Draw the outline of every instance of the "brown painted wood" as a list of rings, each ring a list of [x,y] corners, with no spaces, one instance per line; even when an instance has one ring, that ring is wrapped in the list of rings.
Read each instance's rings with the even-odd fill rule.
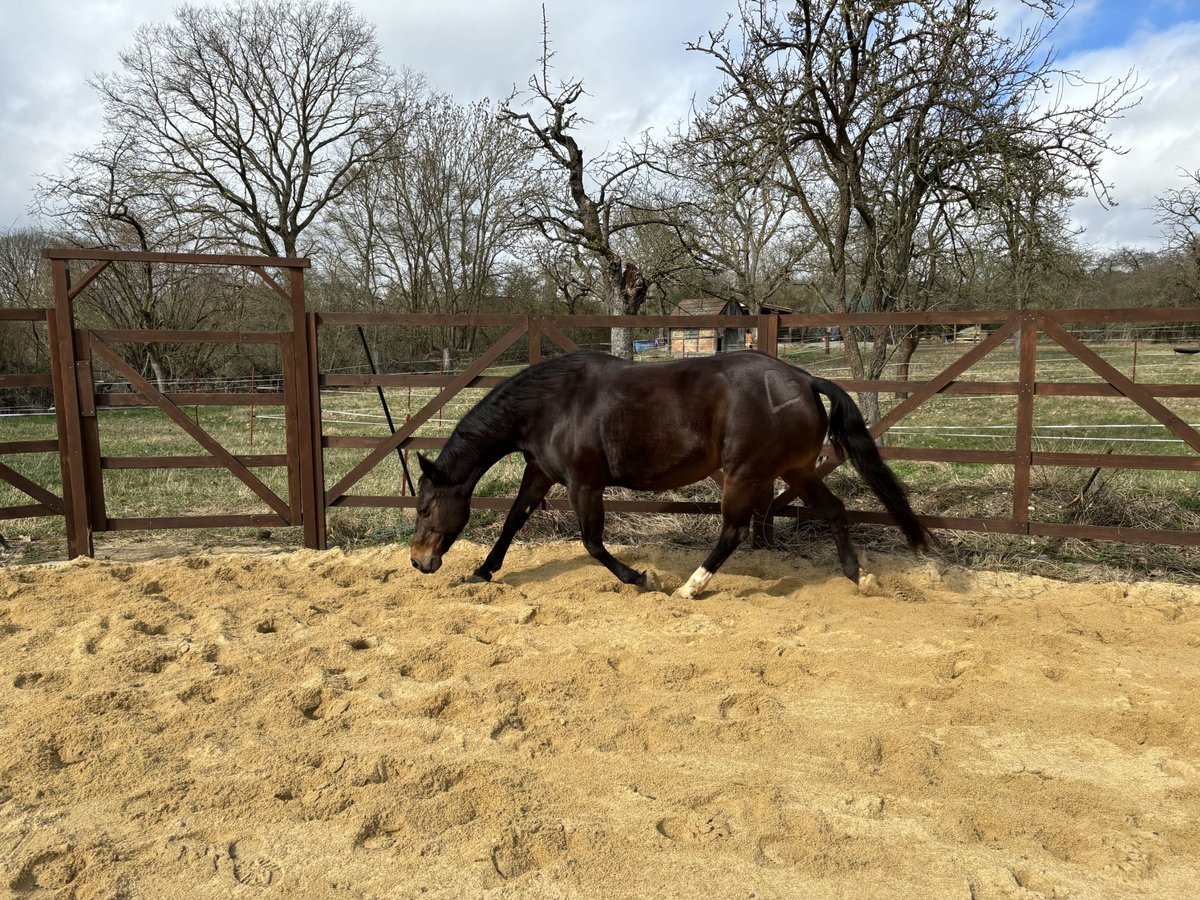
[[[57,452],[59,448],[59,440],[31,440],[29,441],[0,442],[0,456],[14,454]]]
[[[92,556],[94,552],[89,511],[89,494],[92,487],[87,480],[83,456],[84,452],[76,365],[73,313],[73,306],[70,297],[70,280],[66,260],[52,259],[51,272],[55,303],[54,314],[48,321],[54,371],[55,391],[67,541],[69,557]]]
[[[41,388],[52,387],[52,377],[48,374],[12,374],[8,375],[0,375],[0,389],[17,388]]]
[[[282,348],[282,368],[284,373],[285,401],[284,409],[285,447],[289,459],[288,478],[288,493],[290,521],[294,524],[303,524],[304,509],[302,501],[300,455],[299,449],[301,438],[298,425],[299,419],[297,407],[298,399],[295,384],[296,365],[294,356],[295,346],[293,338],[290,334]]]
[[[110,266],[112,260],[104,260],[92,266],[82,277],[79,282],[73,285],[70,291],[69,297],[73,300],[93,281],[104,271]]]
[[[771,313],[758,315],[757,344],[755,349],[769,356],[778,357],[778,338],[780,323],[779,315]]]
[[[206,331],[194,330],[148,329],[93,329],[91,333],[107,342],[152,343],[212,343],[235,344],[280,344],[286,332],[217,330]]]
[[[1032,461],[1035,466],[1138,469],[1165,471],[1191,471],[1200,472],[1200,456],[1183,457],[1176,456],[1098,454],[1055,452],[1034,452]]]
[[[372,325],[406,327],[440,327],[445,326],[514,327],[527,325],[530,316],[515,314],[437,314],[316,312],[318,326],[361,326]]]
[[[211,454],[224,462],[225,467],[250,488],[281,516],[288,516],[288,506],[282,500],[205,431],[194,423],[179,407],[167,400],[163,394],[109,348],[100,338],[93,334],[91,342],[93,350],[136,388],[153,401],[155,406],[177,424]]]
[[[482,355],[465,371],[458,376],[428,403],[412,416],[410,420],[361,461],[328,492],[328,500],[332,501],[343,495],[369,471],[394,450],[447,402],[473,379],[493,363],[527,331],[523,325],[517,325]]]
[[[81,340],[77,331],[75,344],[80,357],[76,363],[76,374],[79,396],[85,472],[89,491],[88,503],[90,525],[93,532],[103,531],[106,517],[106,501],[103,471],[99,461],[101,453],[98,422],[94,397],[95,393],[90,342],[85,338]]]
[[[1013,518],[1018,524],[1025,525],[1029,522],[1030,481],[1032,458],[1032,438],[1034,415],[1034,386],[1036,378],[1037,340],[1039,322],[1034,314],[1026,313],[1020,317],[1019,343],[1019,381],[1020,387],[1017,397],[1016,422],[1016,441],[1014,465]]]
[[[1018,382],[993,382],[962,380],[953,380],[937,393],[975,396],[996,395],[1016,395],[1019,388]],[[912,394],[921,388],[923,382],[916,380],[829,379],[834,381],[846,390],[859,392],[871,391],[907,394]]]
[[[102,250],[75,248],[45,248],[42,257],[54,261],[81,260],[104,260],[120,262],[152,262],[194,265],[244,267],[257,265],[261,266],[285,268],[309,268],[311,264],[308,258],[255,256],[225,254],[169,253]]]
[[[531,316],[529,320],[527,335],[528,335],[529,361],[529,365],[535,365],[541,361],[542,357],[541,337],[542,329],[542,320],[540,316]]]
[[[252,265],[247,267],[259,276],[262,281],[287,303],[291,303],[291,296],[288,291],[283,288],[262,266]]]
[[[101,467],[106,470],[198,469],[224,468],[224,462],[211,456],[181,455],[179,456],[145,456],[127,457],[121,456],[101,457]],[[289,465],[289,455],[283,454],[239,455],[233,457],[247,468],[260,467],[281,467]]]
[[[568,352],[577,352],[579,349],[578,345],[563,333],[555,323],[543,318],[542,323],[543,334],[553,343]]]
[[[319,335],[315,314],[307,314],[305,320],[306,341],[308,365],[307,379],[309,412],[309,427],[302,440],[311,448],[312,458],[313,504],[312,513],[316,520],[314,530],[316,547],[324,550],[327,546],[326,496],[323,448],[321,439],[322,425],[322,414],[319,384]],[[299,283],[299,289],[303,291],[303,280],[298,273],[293,273],[293,291]]]
[[[883,459],[914,461],[993,465],[1014,465],[1014,453],[1006,451],[989,451],[948,448],[933,448],[885,446],[878,448]]]
[[[1125,396],[1117,388],[1105,382],[1043,382],[1035,385],[1035,393],[1039,396],[1079,396],[1116,397]],[[1200,384],[1161,384],[1141,382],[1137,383],[1152,397],[1175,398],[1200,398]]]
[[[429,388],[442,387],[451,383],[456,376],[438,373],[422,374],[339,374],[319,375],[319,384],[324,387],[359,387],[372,386]],[[498,386],[508,380],[508,376],[496,376],[480,375],[464,387],[471,388],[490,388]]]
[[[1200,532],[1131,528],[1116,526],[1090,526],[1084,525],[1030,522],[1028,534],[1049,537],[1077,538],[1135,543],[1169,544],[1183,546],[1200,546]]]
[[[0,462],[0,480],[5,482],[19,490],[49,509],[53,514],[64,514],[65,510],[63,500],[35,482],[4,464]]]
[[[263,514],[229,514],[223,515],[185,516],[169,517],[130,517],[108,518],[106,524],[105,531],[161,530],[196,528],[234,527],[285,527],[289,525],[287,519],[279,515]]]
[[[48,308],[6,308],[0,310],[0,322],[12,321],[33,322],[44,321],[53,314],[53,310]]]
[[[286,404],[286,394],[282,392],[240,393],[186,393],[166,392],[162,395],[177,406],[281,406]],[[109,393],[95,395],[94,400],[96,406],[100,408],[140,408],[155,405],[142,395],[137,393]]]
[[[62,515],[62,513],[50,509],[42,504],[31,504],[0,507],[0,521],[27,518]]]
[[[325,435],[321,439],[323,448],[340,449],[374,449],[388,439],[387,435],[371,436],[353,436]],[[405,450],[427,450],[440,449],[445,446],[447,438],[423,437],[408,437],[399,446]]]

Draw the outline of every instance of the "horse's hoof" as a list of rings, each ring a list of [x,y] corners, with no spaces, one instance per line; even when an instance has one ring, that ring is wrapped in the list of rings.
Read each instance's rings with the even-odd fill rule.
[[[475,584],[482,583],[490,583],[491,579],[491,573],[485,573],[475,572],[466,579],[466,583],[471,583]]]
[[[867,573],[860,575],[857,585],[859,593],[865,596],[872,596],[878,594],[880,590],[879,582],[874,573]]]
[[[662,584],[658,576],[652,570],[647,570],[638,577],[635,582],[636,585],[646,591],[655,592],[663,592]]]
[[[680,599],[688,600],[692,600],[696,599],[697,592],[693,586],[689,583],[686,583],[676,591],[673,596]]]

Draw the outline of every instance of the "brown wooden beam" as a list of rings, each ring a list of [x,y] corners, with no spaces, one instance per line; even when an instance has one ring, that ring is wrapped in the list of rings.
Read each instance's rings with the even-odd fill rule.
[[[0,442],[0,455],[34,453],[57,452],[59,448],[59,440],[32,440],[30,441]]]
[[[72,286],[69,296],[73,300],[112,263],[109,259],[97,263],[88,270],[77,283]]]
[[[44,258],[54,261],[83,260],[103,260],[119,262],[142,262],[195,265],[229,266],[234,267],[262,266],[282,268],[308,268],[312,265],[307,258],[254,256],[227,254],[179,253],[167,253],[74,248],[45,248],[42,254]]]
[[[56,514],[63,514],[65,510],[63,500],[35,482],[4,464],[0,462],[0,481],[3,481],[16,488],[49,509]]]
[[[285,527],[289,525],[287,519],[277,515],[265,514],[231,514],[225,515],[182,516],[172,517],[129,517],[107,518],[105,531],[116,531],[232,527]]]
[[[176,456],[105,456],[100,459],[101,467],[106,470],[142,470],[165,469],[201,469],[224,468],[224,462],[211,456],[180,455]],[[239,455],[233,457],[247,468],[260,467],[280,467],[289,465],[288,454]]]
[[[212,343],[235,344],[280,344],[283,338],[283,332],[265,331],[201,330],[143,329],[92,329],[90,333],[107,342],[156,343]]]
[[[279,406],[285,404],[285,394],[281,392],[241,393],[212,393],[164,392],[163,396],[178,406]],[[109,393],[95,395],[94,400],[95,406],[101,408],[143,408],[153,406],[153,402],[138,393]]]

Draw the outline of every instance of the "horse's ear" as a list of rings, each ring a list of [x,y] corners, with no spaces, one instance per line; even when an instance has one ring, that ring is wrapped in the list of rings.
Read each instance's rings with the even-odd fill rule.
[[[443,481],[442,474],[435,461],[431,460],[423,454],[418,452],[417,457],[422,473],[426,477],[434,484],[439,484]]]

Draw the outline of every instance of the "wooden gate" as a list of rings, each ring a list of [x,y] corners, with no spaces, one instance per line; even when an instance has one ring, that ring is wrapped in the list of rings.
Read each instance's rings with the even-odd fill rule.
[[[316,466],[318,447],[313,440],[312,366],[309,355],[309,318],[305,315],[303,271],[309,264],[307,259],[75,250],[46,250],[52,269],[55,304],[52,316],[52,350],[58,385],[58,411],[68,549],[69,556],[92,555],[94,532],[229,526],[304,526],[307,546],[323,545],[323,519]],[[141,329],[90,329],[77,327],[74,302],[78,295],[114,262],[241,267],[254,271],[291,309],[291,332]],[[267,393],[163,392],[115,350],[114,344],[143,344],[156,342],[277,345],[281,352],[282,390]],[[187,514],[147,517],[113,517],[107,510],[104,473],[108,470],[140,470],[220,467],[241,481],[265,503],[264,511],[250,514]],[[106,456],[102,452],[99,408],[154,407],[207,452],[197,455]],[[283,407],[288,453],[272,455],[234,455],[180,407],[253,405]],[[96,392],[92,366],[100,359],[132,389],[125,393]],[[251,469],[262,467],[286,467],[288,488],[284,497],[268,487]],[[92,265],[76,284],[71,283],[68,262],[85,261]],[[290,278],[285,287],[267,269],[282,269]]]

